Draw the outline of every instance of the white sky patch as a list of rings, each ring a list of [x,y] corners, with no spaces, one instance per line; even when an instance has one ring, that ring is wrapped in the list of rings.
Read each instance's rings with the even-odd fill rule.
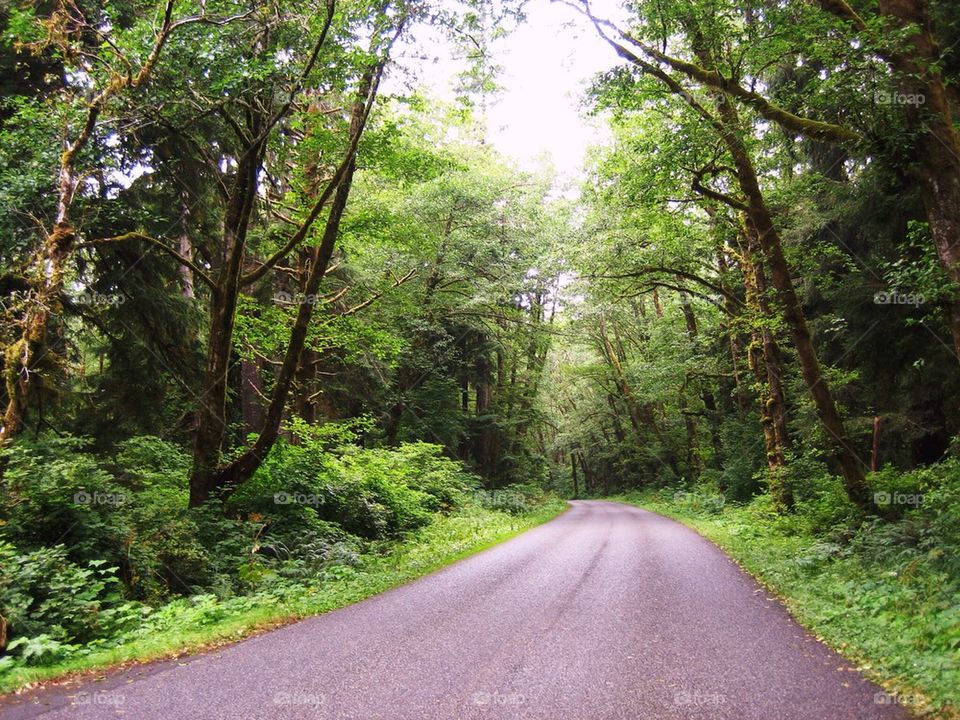
[[[586,118],[581,106],[583,95],[595,74],[619,65],[619,59],[582,16],[570,8],[547,0],[533,0],[527,8],[527,21],[493,48],[494,60],[505,69],[498,81],[505,90],[488,111],[489,138],[500,151],[514,158],[528,170],[540,167],[544,156],[549,157],[561,176],[569,178],[580,173],[587,147],[608,141],[609,135],[599,118]],[[615,9],[616,3],[594,3],[594,10],[599,14]]]
[[[515,159],[523,168],[534,171],[553,164],[561,180],[579,177],[587,147],[608,141],[609,135],[602,120],[587,118],[581,107],[583,95],[595,74],[620,65],[620,60],[584,17],[571,8],[549,0],[532,0],[526,7],[527,20],[505,38],[496,42],[490,50],[493,62],[503,68],[496,82],[503,88],[491,101],[487,111],[488,140],[501,152]],[[398,74],[387,81],[386,87],[409,80],[411,75],[432,95],[447,101],[453,100],[456,76],[465,66],[439,34],[428,30],[418,33],[418,42],[400,53]],[[624,14],[617,0],[593,0],[592,9],[601,17],[620,18]]]

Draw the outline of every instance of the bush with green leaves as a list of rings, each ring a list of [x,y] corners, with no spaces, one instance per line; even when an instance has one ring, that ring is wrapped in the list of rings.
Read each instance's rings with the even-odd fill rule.
[[[329,500],[327,507],[333,518],[338,518],[345,528],[364,537],[383,538],[417,528],[429,522],[431,515],[428,506],[433,497],[411,487],[409,483],[415,471],[403,461],[393,457],[391,450],[357,450],[346,453],[335,461],[334,472],[325,485],[326,496]]]
[[[275,577],[290,580],[306,580],[318,577],[331,566],[353,566],[359,564],[364,545],[360,539],[345,532],[334,524],[316,520],[315,527],[282,536],[267,534],[243,568],[244,577],[253,586],[263,585]]]
[[[463,469],[462,464],[443,456],[443,448],[439,445],[422,442],[404,443],[384,456],[384,463],[401,475],[408,486],[426,495],[425,502],[428,510],[445,512],[458,508],[466,503],[479,484],[479,478]]]
[[[393,537],[426,524],[433,513],[450,511],[464,504],[478,483],[474,476],[464,471],[461,464],[443,456],[441,446],[424,443],[405,443],[396,448],[365,449],[349,443],[332,449],[329,437],[345,437],[331,431],[319,436],[316,428],[308,428],[294,426],[296,443],[279,441],[254,477],[232,496],[227,507],[234,512],[259,518],[268,524],[270,537],[287,544],[291,535],[309,529],[337,543],[345,539],[330,533],[332,522],[347,534],[371,540]]]
[[[3,537],[22,549],[30,550],[62,543],[68,547],[70,559],[104,558],[113,564],[120,564],[122,541],[129,529],[123,517],[131,499],[129,490],[118,483],[116,478],[104,468],[99,458],[88,451],[91,442],[82,438],[51,436],[43,435],[36,441],[21,441],[3,450],[7,464],[0,490],[0,518],[3,522]]]
[[[854,530],[861,521],[861,513],[850,500],[845,491],[840,478],[830,473],[820,459],[809,454],[802,454],[790,459],[790,485],[793,492],[795,504],[796,523],[803,526],[803,530],[816,534],[837,533],[845,535]]]
[[[3,538],[25,553],[63,543],[69,559],[82,564],[95,559],[117,567],[128,596],[154,604],[173,596],[214,588],[218,594],[228,595],[239,590],[242,583],[237,576],[241,559],[248,553],[261,526],[248,520],[229,517],[213,504],[193,511],[187,507],[188,455],[177,445],[154,437],[138,437],[120,443],[114,454],[99,456],[90,451],[90,444],[86,439],[44,435],[34,442],[21,441],[6,450],[8,461],[4,484],[0,484],[0,518]]]
[[[960,462],[952,460],[940,467],[942,482],[920,485],[923,495],[923,501],[915,512],[923,514],[926,522],[919,541],[919,547],[927,552],[953,578],[960,584]],[[938,471],[931,468],[926,471],[932,476]]]
[[[58,545],[21,554],[10,543],[0,541],[0,611],[10,639],[5,650],[27,664],[35,664],[60,658],[80,645],[115,635],[140,620],[144,606],[124,599],[116,566],[106,566],[105,560],[90,560],[83,564],[71,562],[64,546]]]

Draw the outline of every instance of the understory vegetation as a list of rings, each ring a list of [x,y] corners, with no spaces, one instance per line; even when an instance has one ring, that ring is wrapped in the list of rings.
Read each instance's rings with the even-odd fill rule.
[[[297,438],[299,444],[282,443],[249,485],[225,504],[209,503],[200,511],[188,509],[183,479],[190,460],[178,447],[157,437],[141,436],[121,445],[115,455],[83,453],[87,440],[48,436],[10,451],[3,498],[4,539],[0,544],[0,612],[9,640],[0,664],[0,688],[12,688],[29,679],[131,658],[162,654],[228,638],[263,624],[331,609],[428,571],[559,512],[565,505],[532,487],[517,486],[495,491],[481,491],[478,478],[443,456],[439,446],[412,442],[388,450],[329,445],[330,433],[321,438]]]

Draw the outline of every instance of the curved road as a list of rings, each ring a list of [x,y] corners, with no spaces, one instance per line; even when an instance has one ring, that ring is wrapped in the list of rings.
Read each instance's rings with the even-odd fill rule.
[[[787,720],[830,720],[907,717],[841,658],[805,633],[784,610],[712,544],[678,523],[629,505],[578,501],[562,516],[499,546],[415,582],[338,611],[315,617],[217,651],[171,662],[143,666],[71,689],[56,687],[0,703],[2,718],[125,718],[129,720],[271,720],[304,719],[373,720],[533,718],[547,720]]]

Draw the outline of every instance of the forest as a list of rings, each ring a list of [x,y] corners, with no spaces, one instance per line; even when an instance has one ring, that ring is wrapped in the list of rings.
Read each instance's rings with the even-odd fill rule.
[[[799,622],[886,688],[889,699],[921,717],[960,717],[960,7],[952,0],[638,0],[622,3],[555,0],[548,6],[585,30],[555,42],[600,46],[612,60],[579,97],[582,114],[604,130],[573,180],[545,162],[532,171],[491,143],[487,109],[499,93],[498,42],[528,21],[522,0],[6,0],[0,4],[0,410],[0,693],[74,672],[216,646],[281,623],[337,608],[434,570],[559,515],[570,498],[614,498],[678,519],[713,541],[785,603]],[[438,97],[418,73],[430,64],[434,38],[456,76],[449,97]]]

